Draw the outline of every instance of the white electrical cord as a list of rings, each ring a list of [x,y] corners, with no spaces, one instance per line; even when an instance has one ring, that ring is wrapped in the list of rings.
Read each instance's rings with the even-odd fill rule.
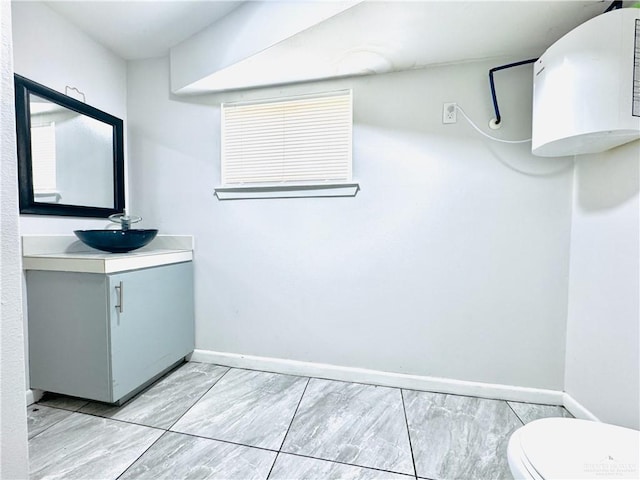
[[[492,140],[503,143],[514,144],[526,143],[531,141],[531,138],[524,140],[504,140],[490,135],[486,133],[477,126],[468,116],[460,106],[456,104],[455,107],[463,116],[475,130],[484,136]]]
[[[573,167],[575,160],[575,155],[567,164],[556,170],[548,172],[537,173],[524,171],[510,164],[498,157],[496,157],[502,164],[518,173],[534,177],[544,177],[558,174]],[[530,142],[531,138],[524,140],[505,140],[491,136],[483,131],[473,122],[459,105],[455,104],[455,108],[459,111],[474,129],[484,136],[492,140],[503,143],[514,144],[518,144]]]

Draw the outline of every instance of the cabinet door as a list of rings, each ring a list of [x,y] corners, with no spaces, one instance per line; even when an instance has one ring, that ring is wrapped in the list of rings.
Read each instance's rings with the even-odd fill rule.
[[[182,263],[109,275],[110,307],[110,336],[113,402],[119,400],[194,350],[194,341],[193,280],[192,262]]]
[[[110,368],[108,345],[109,327],[108,323],[107,286],[106,276],[102,274],[48,271],[27,271],[28,331],[30,386],[42,390],[101,401],[111,401]]]

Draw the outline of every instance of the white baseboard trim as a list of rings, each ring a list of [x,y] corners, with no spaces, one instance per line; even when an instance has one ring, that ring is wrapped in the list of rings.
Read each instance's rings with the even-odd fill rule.
[[[564,392],[563,397],[563,406],[576,418],[600,422],[599,418],[597,417],[589,410],[577,401],[568,393]]]
[[[287,374],[400,388],[423,391],[435,392],[495,399],[554,405],[563,405],[564,392],[560,391],[458,380],[444,378],[394,373],[367,369],[282,359],[196,349],[188,360],[190,361]]]
[[[26,392],[26,402],[27,406],[34,404],[42,398],[44,392],[40,390],[34,389],[28,389]]]
[[[189,361],[206,363],[286,374],[360,383],[415,390],[471,396],[494,399],[554,405],[563,405],[574,417],[594,421],[600,421],[595,415],[566,392],[552,390],[457,380],[445,378],[394,373],[367,369],[265,357],[238,354],[197,349],[188,357]],[[34,404],[42,398],[44,391],[29,388],[26,392],[26,406]]]

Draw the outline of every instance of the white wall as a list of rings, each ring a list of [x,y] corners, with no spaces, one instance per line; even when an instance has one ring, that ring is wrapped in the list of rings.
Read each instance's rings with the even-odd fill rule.
[[[14,52],[15,72],[55,90],[65,93],[65,86],[76,87],[85,94],[86,103],[124,120],[126,129],[127,96],[126,91],[126,62],[100,44],[96,42],[56,12],[40,2],[12,2]],[[21,233],[61,233],[68,234],[75,229],[92,228],[101,228],[106,224],[103,220],[48,216],[22,215],[20,219]]]
[[[640,205],[639,195],[640,169],[640,142],[636,141],[608,152],[579,157],[576,166],[573,206],[565,389],[571,396],[603,421],[640,429],[640,332],[639,293],[640,257],[639,252],[640,232],[639,227]]]
[[[486,72],[502,60],[221,95],[179,98],[169,94],[169,67],[166,59],[129,62],[128,93],[132,197],[141,214],[164,233],[195,234],[196,346],[202,349],[493,383],[563,390],[571,202],[571,170],[564,160],[531,157],[527,145],[503,145],[481,139],[462,119],[455,125],[441,125],[442,102],[457,101],[484,127],[492,115]],[[212,192],[219,183],[219,102],[330,90],[339,88],[354,88],[354,177],[363,190],[354,198],[217,201]],[[530,133],[531,67],[502,71],[498,85],[505,126],[495,134],[510,138],[526,138]],[[538,175],[520,174],[518,169]]]
[[[19,479],[28,477],[28,463],[26,405],[24,391],[25,378],[21,286],[21,264],[18,227],[17,164],[16,154],[11,32],[12,28],[10,3],[0,1],[0,273],[0,479]]]

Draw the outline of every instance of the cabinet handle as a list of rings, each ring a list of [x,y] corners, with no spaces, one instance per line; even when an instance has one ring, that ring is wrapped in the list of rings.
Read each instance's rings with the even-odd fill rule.
[[[118,295],[118,304],[114,307],[121,313],[123,313],[124,309],[123,301],[124,297],[123,298],[124,293],[123,282],[121,281],[120,280],[119,285],[114,286],[117,291]]]

